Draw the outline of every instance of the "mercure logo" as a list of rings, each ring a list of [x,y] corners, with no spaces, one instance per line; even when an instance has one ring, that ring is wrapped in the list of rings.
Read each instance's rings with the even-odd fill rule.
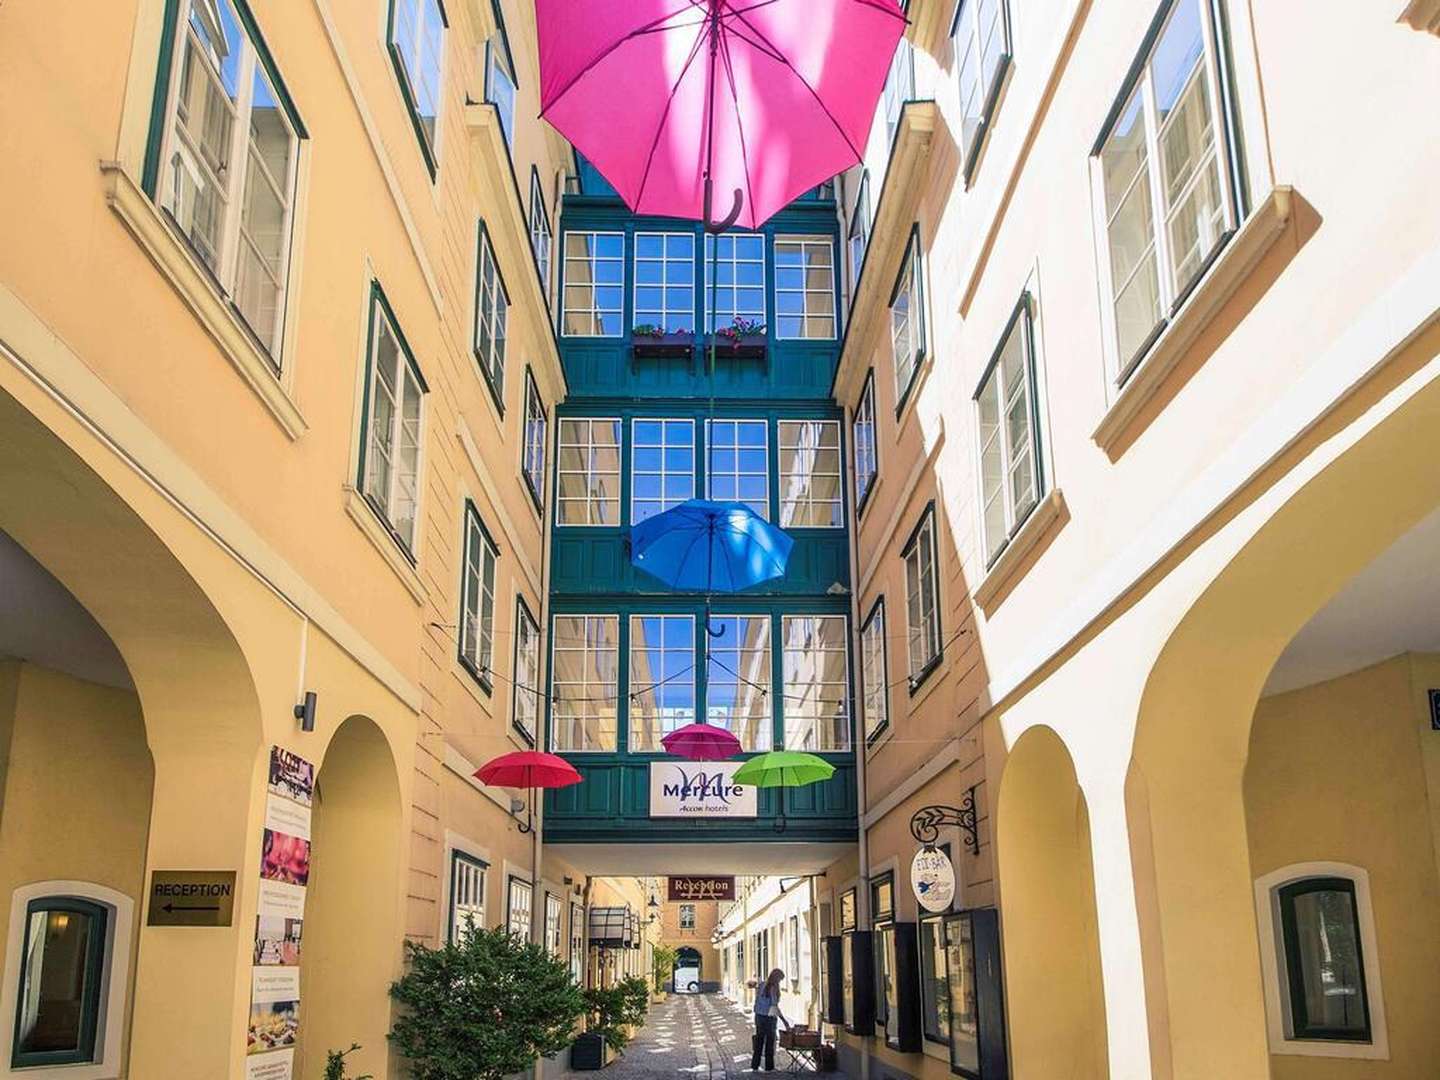
[[[744,794],[744,787],[729,782],[723,772],[708,773],[699,771],[692,774],[677,766],[674,771],[679,777],[679,782],[662,784],[662,791],[668,797],[675,798],[683,802],[718,800],[728,806],[733,798]]]

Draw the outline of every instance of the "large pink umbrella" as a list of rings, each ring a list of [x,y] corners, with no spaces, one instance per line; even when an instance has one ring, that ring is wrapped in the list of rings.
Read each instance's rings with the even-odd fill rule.
[[[537,0],[542,114],[590,160],[635,212],[705,220],[707,226],[755,228],[803,193],[859,161],[894,50],[907,23],[897,0]],[[734,202],[724,222],[713,223],[709,197],[712,186]]]

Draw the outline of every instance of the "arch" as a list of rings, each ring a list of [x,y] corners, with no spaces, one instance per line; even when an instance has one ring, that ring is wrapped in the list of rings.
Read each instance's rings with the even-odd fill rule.
[[[1088,809],[1069,754],[1059,736],[1049,727],[1034,726],[1019,737],[1005,764],[996,811],[996,844],[1004,934],[1006,994],[1014,1073],[1018,1080],[1032,1080],[1060,1076],[1091,1080],[1108,1077],[1105,1006],[1103,998]]]
[[[362,1046],[347,1062],[355,1072],[389,1075],[387,1041],[391,1013],[388,989],[400,966],[399,882],[404,880],[400,786],[395,761],[383,731],[368,717],[353,714],[340,724],[327,747],[317,774],[312,820],[310,873],[301,939],[302,1038],[300,1076],[317,1080],[323,1075],[326,1049]]]
[[[1244,797],[1244,777],[1256,707],[1275,661],[1308,620],[1353,577],[1440,503],[1440,381],[1420,375],[1396,389],[1397,380],[1435,354],[1433,331],[1393,361],[1399,374],[1386,386],[1367,389],[1310,439],[1307,456],[1294,455],[1287,475],[1256,478],[1262,492],[1191,555],[1200,574],[1207,563],[1216,567],[1164,642],[1141,697],[1126,793],[1142,932],[1147,996],[1157,1054],[1168,1054],[1175,1077],[1222,1075],[1244,1078],[1270,1076]]]

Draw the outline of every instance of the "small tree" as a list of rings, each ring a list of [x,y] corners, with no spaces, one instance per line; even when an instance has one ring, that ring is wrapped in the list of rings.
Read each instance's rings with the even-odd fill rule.
[[[663,989],[665,982],[672,977],[678,954],[675,949],[664,945],[655,945],[653,953],[653,974],[654,986],[657,991]]]
[[[644,1021],[649,1003],[649,986],[645,979],[638,977],[628,977],[613,987],[587,989],[584,994],[589,1014],[588,1032],[602,1037],[611,1050],[621,1052],[630,1040],[630,1028],[639,1027]]]
[[[391,987],[390,994],[405,1009],[388,1036],[409,1063],[414,1080],[498,1080],[527,1069],[536,1058],[556,1054],[571,1042],[577,1020],[586,1010],[586,1001],[566,967],[543,948],[520,939],[501,928],[485,930],[469,922],[461,940],[435,949],[407,942],[409,971]]]

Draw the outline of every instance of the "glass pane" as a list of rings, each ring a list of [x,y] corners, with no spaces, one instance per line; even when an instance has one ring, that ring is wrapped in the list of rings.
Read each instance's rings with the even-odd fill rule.
[[[883,727],[887,720],[888,691],[886,682],[885,653],[885,622],[883,607],[877,609],[862,632],[862,672],[864,725],[867,738]]]
[[[631,616],[630,625],[629,742],[632,752],[663,752],[662,736],[695,721],[694,621],[691,616]]]
[[[944,926],[947,979],[948,983],[952,1066],[976,1072],[979,1067],[978,1040],[978,1019],[972,927],[968,916],[945,919]]]
[[[922,1022],[925,1036],[938,1041],[947,1041],[950,1036],[950,1004],[945,946],[941,920],[935,919],[921,922],[919,928],[919,942],[921,977]]]
[[[618,663],[618,618],[613,616],[571,615],[556,617],[553,630],[552,659],[552,749],[564,751],[616,750],[617,733],[616,710]]]
[[[731,731],[747,751],[768,751],[772,746],[770,620],[768,616],[716,616],[711,616],[706,679],[706,722]]]
[[[786,615],[782,621],[784,685],[783,709],[785,717],[784,745],[786,749],[814,751],[845,750],[849,748],[849,698],[848,655],[844,616],[792,616]]]
[[[1105,199],[1108,213],[1112,214],[1137,176],[1143,172],[1147,156],[1143,97],[1137,87],[1102,147],[1100,156],[1104,180]]]
[[[1298,1036],[1317,1029],[1349,1036],[1365,1035],[1368,1024],[1354,896],[1348,889],[1313,889],[1291,898],[1291,943],[1295,955],[1287,955],[1293,989],[1302,988],[1303,1008],[1294,1008]]]
[[[16,1054],[70,1054],[73,1061],[88,1057],[94,1042],[96,1017],[94,999],[100,974],[94,953],[105,932],[103,916],[78,911],[40,908],[29,912],[14,1044]]]

